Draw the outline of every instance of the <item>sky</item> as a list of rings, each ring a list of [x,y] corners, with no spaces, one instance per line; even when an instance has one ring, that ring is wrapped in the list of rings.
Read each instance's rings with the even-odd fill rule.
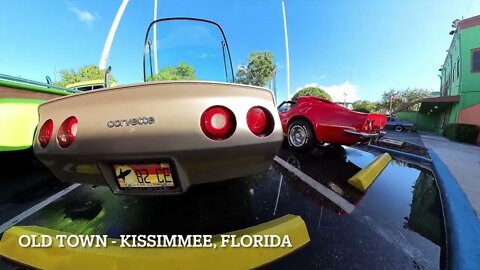
[[[443,62],[452,37],[448,34],[453,20],[480,15],[480,0],[474,0],[308,0],[285,0],[290,52],[291,94],[306,86],[318,86],[324,89],[337,101],[344,101],[351,102],[359,99],[380,100],[382,92],[389,89],[422,88],[438,91],[440,83],[438,70]],[[58,71],[66,69],[77,69],[86,64],[98,64],[106,38],[122,0],[3,0],[0,12],[0,73],[44,82],[47,74],[53,79],[59,79]],[[273,53],[277,67],[277,100],[281,101],[287,99],[287,81],[285,43],[281,0],[158,0],[158,18],[179,16],[196,17],[212,20],[220,24],[224,30],[230,47],[234,67],[244,64],[252,51],[269,51]],[[153,1],[139,0],[130,0],[117,30],[108,61],[112,67],[114,76],[121,85],[143,81],[143,47],[146,30],[153,17]]]

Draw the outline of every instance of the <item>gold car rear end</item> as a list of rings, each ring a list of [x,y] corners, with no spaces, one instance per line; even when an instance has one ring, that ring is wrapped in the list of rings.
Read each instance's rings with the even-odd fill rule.
[[[232,84],[194,81],[176,81],[174,82],[159,82],[118,87],[74,95],[49,101],[39,107],[40,122],[35,139],[34,151],[37,156],[60,180],[110,186],[113,192],[120,194],[176,194],[184,192],[192,185],[230,179],[260,172],[267,169],[280,146],[283,139],[279,117],[270,91],[263,88]],[[233,127],[228,126],[232,132],[224,136],[217,136],[215,128],[225,123],[224,119],[213,113],[218,108],[231,113]],[[251,112],[265,114],[269,129],[262,133],[252,126]],[[155,183],[150,185],[143,183],[136,184],[126,183],[130,178]],[[45,131],[45,126],[51,119],[51,132]],[[45,138],[49,134],[51,138],[45,144]],[[65,124],[70,131],[65,134]],[[156,173],[156,178],[146,176]],[[204,120],[210,115],[211,119]]]

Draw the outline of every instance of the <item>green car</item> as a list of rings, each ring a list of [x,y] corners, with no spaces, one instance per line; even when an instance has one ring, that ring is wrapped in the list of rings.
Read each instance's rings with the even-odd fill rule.
[[[38,106],[45,101],[51,99],[85,91],[99,89],[105,87],[104,80],[98,80],[88,81],[67,85],[67,87],[62,87],[35,81],[0,74],[0,152],[8,152],[27,149],[31,147],[34,135],[38,122]]]

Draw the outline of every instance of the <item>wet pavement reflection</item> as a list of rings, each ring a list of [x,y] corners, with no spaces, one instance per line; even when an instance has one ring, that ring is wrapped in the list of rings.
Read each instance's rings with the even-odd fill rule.
[[[26,150],[21,153],[15,153],[15,155],[0,155],[0,173],[0,181],[1,185],[0,192],[0,225],[24,211],[32,207],[46,198],[70,185],[71,184],[57,181],[51,173],[44,167],[32,162],[33,155]],[[23,165],[13,162],[17,160],[19,163],[23,162]],[[26,161],[29,157],[30,161]]]
[[[389,164],[365,194],[348,185],[347,180],[373,160],[375,155],[352,148],[332,147],[321,147],[309,153],[297,153],[282,148],[278,156],[334,192],[355,206],[354,211],[349,214],[285,168],[274,162],[268,171],[257,175],[211,184],[192,187],[186,194],[170,197],[137,197],[113,195],[108,187],[82,186],[22,221],[19,225],[37,225],[78,234],[107,234],[111,237],[117,237],[121,234],[217,234],[241,229],[268,221],[287,214],[299,215],[305,221],[311,240],[306,247],[265,267],[269,269],[346,269],[376,269],[380,268],[395,269],[432,269],[445,268],[445,239],[441,204],[436,184],[431,172],[420,167],[395,160]]]

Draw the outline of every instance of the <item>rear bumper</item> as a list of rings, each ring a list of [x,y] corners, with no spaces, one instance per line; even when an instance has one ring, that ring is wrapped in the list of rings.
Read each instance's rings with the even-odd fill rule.
[[[44,164],[48,166],[58,179],[69,182],[74,182],[97,185],[108,185],[115,194],[136,195],[175,195],[187,191],[190,186],[214,182],[241,177],[262,172],[268,169],[282,142],[282,136],[278,136],[278,140],[257,144],[229,147],[207,148],[195,150],[173,152],[145,153],[134,153],[118,155],[114,153],[108,154],[97,154],[94,158],[89,155],[77,155],[74,159],[70,156],[41,154],[37,156]],[[132,164],[163,161],[168,159],[173,165],[174,174],[179,185],[179,189],[175,191],[144,189],[139,190],[125,189],[120,189],[114,174],[113,164]]]
[[[375,132],[371,133],[359,132],[352,130],[345,130],[346,133],[357,136],[362,139],[368,139],[373,138],[382,137],[387,133],[384,131]]]

